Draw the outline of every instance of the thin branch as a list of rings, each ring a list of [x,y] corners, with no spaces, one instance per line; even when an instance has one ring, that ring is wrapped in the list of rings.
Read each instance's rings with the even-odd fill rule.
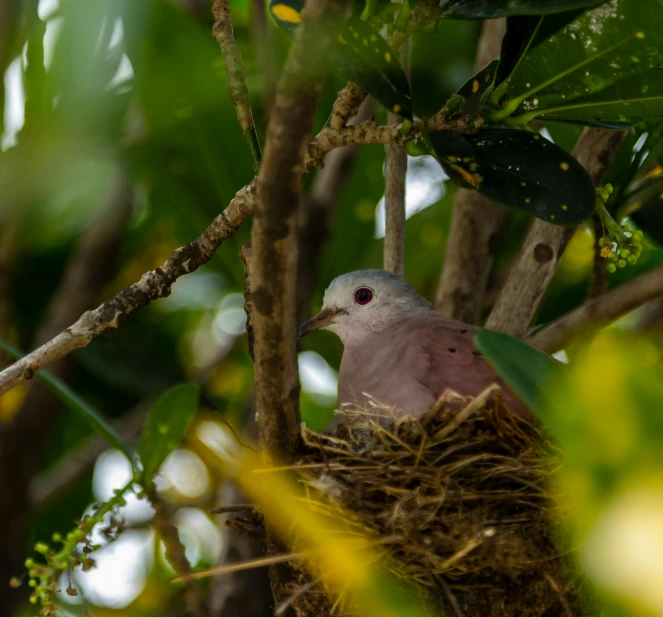
[[[244,267],[245,288],[244,297],[245,301],[246,325],[248,340],[248,350],[252,361],[255,361],[254,354],[253,310],[252,291],[251,252],[251,244],[246,244],[240,250],[240,258]]]
[[[601,255],[601,248],[599,245],[599,241],[603,233],[603,228],[602,223],[598,218],[593,221],[594,235],[594,254],[593,265],[588,294],[588,298],[593,298],[598,297],[605,293],[608,289],[608,280],[606,268],[608,260]]]
[[[383,259],[384,269],[399,275],[403,277],[405,269],[405,233],[406,211],[405,207],[407,166],[408,158],[406,152],[397,145],[386,145],[385,191],[385,233],[383,249]],[[408,75],[411,62],[411,39],[401,48],[400,57],[401,63]],[[388,123],[395,123],[403,120],[396,114],[388,111]]]
[[[0,394],[33,377],[40,369],[78,349],[85,347],[95,338],[101,334],[118,328],[123,324],[126,317],[152,300],[169,296],[172,284],[181,276],[194,271],[209,261],[221,242],[232,235],[249,214],[255,198],[255,180],[239,191],[229,205],[200,236],[187,245],[176,250],[168,260],[158,268],[143,275],[140,281],[121,291],[113,298],[93,310],[85,312],[75,323],[35,350],[0,373]]]
[[[476,191],[457,187],[455,192],[451,224],[443,267],[434,302],[435,310],[445,316],[473,325],[479,322],[497,245],[497,239],[508,217],[507,209],[494,203]],[[499,55],[501,43],[506,24],[505,19],[485,20],[479,41],[474,69],[478,71]]]
[[[261,155],[260,145],[255,126],[239,48],[234,38],[230,12],[227,0],[213,0],[212,12],[216,21],[213,27],[213,33],[219,44],[226,68],[227,82],[231,100],[235,108],[240,126],[252,156],[254,172],[258,173],[260,167]]]
[[[151,493],[149,498],[155,510],[155,515],[153,519],[153,525],[160,535],[164,543],[167,557],[176,571],[185,582],[186,590],[185,594],[187,609],[193,617],[208,617],[209,614],[205,602],[202,589],[198,581],[187,578],[194,573],[185,555],[185,550],[179,538],[178,531],[171,521],[167,504],[155,493]]]
[[[600,297],[590,299],[578,308],[529,336],[526,340],[534,346],[548,353],[552,353],[561,349],[578,334],[585,334],[602,327],[643,305],[658,298],[663,297],[663,265],[609,291]]]
[[[520,253],[507,281],[497,299],[487,323],[486,327],[508,333],[520,337],[524,336],[543,298],[556,269],[557,265],[574,229],[558,226],[536,219],[532,225]],[[577,160],[587,169],[595,184],[599,184],[610,166],[624,139],[625,133],[589,128],[585,128],[573,152]]]
[[[328,124],[331,129],[339,129],[345,127],[348,121],[358,114],[360,107],[367,95],[360,87],[350,81],[345,88],[338,92],[338,96],[332,108],[330,119]]]

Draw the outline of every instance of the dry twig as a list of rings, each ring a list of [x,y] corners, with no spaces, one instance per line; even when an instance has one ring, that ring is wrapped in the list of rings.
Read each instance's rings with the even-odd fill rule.
[[[258,173],[260,167],[261,155],[260,146],[252,113],[248,90],[246,85],[240,50],[234,38],[231,17],[228,0],[213,0],[212,12],[216,21],[213,27],[213,33],[219,44],[225,62],[228,88],[231,100],[235,108],[239,124],[252,156],[254,172]]]

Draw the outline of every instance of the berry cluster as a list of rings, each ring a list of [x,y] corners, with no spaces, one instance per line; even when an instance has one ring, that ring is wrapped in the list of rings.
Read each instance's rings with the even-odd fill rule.
[[[37,542],[33,549],[44,557],[44,561],[28,558],[25,563],[29,576],[28,586],[34,590],[29,600],[33,604],[41,603],[41,617],[53,617],[57,610],[55,599],[59,590],[58,585],[61,574],[80,566],[85,572],[94,566],[95,560],[89,555],[99,549],[102,545],[92,543],[90,539],[91,533],[96,526],[104,524],[100,531],[107,540],[114,540],[124,529],[124,523],[115,513],[116,509],[126,504],[124,496],[131,488],[133,481],[125,487],[116,491],[114,497],[107,502],[95,505],[93,514],[85,516],[78,524],[76,528],[63,537],[60,533],[53,533],[52,541],[62,545],[59,551],[43,542]],[[71,596],[75,596],[79,593],[70,583],[64,591]],[[15,580],[14,585],[18,585],[21,581]]]
[[[613,274],[617,269],[636,264],[642,251],[643,232],[639,230],[633,231],[625,225],[619,225],[605,208],[605,204],[609,199],[613,191],[612,185],[606,184],[605,186],[597,188],[597,213],[603,225],[605,235],[598,239],[601,257],[607,260],[606,271]]]

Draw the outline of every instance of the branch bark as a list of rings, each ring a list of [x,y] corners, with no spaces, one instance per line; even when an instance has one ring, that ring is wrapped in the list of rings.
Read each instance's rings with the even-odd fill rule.
[[[406,182],[408,157],[405,151],[397,145],[386,145],[385,195],[385,233],[383,249],[383,259],[384,269],[404,277],[405,265],[405,234],[406,212]],[[401,63],[409,77],[409,69],[411,62],[411,39],[402,47],[399,55]],[[388,111],[388,123],[402,122],[402,118],[396,114]]]
[[[297,249],[296,225],[307,142],[332,47],[348,12],[348,3],[341,0],[325,0],[306,7],[303,13],[303,22],[297,33],[280,81],[275,104],[268,130],[265,154],[258,182],[258,195],[252,231],[252,261],[255,352],[255,374],[260,443],[264,451],[287,460],[294,454],[299,438],[299,385],[296,352],[296,316],[295,312]]]
[[[152,300],[169,296],[172,284],[181,276],[194,271],[209,261],[220,244],[236,231],[249,214],[255,198],[256,180],[239,191],[229,205],[200,236],[187,245],[176,250],[168,260],[158,268],[143,275],[140,281],[121,291],[113,298],[93,310],[85,312],[74,324],[66,328],[40,347],[0,373],[0,394],[33,377],[38,370],[78,349],[85,347],[95,338],[104,333],[118,328],[123,324],[126,317]]]
[[[579,334],[586,334],[610,323],[652,300],[663,297],[663,265],[642,275],[596,298],[590,299],[577,309],[571,312],[540,330],[527,337],[527,342],[545,352],[552,353],[561,349],[575,336]]]
[[[532,224],[519,255],[486,323],[487,328],[502,331],[518,337],[524,336],[543,298],[556,269],[557,265],[574,229],[553,225],[537,219]],[[580,163],[585,167],[596,184],[601,182],[623,141],[625,133],[590,128],[586,128],[581,135],[573,153]]]
[[[434,302],[435,310],[445,316],[473,325],[479,323],[485,295],[497,245],[497,238],[508,217],[508,210],[492,202],[477,192],[458,187],[455,194],[451,224],[443,267]],[[505,19],[485,20],[479,41],[474,69],[478,71],[499,55],[506,24]]]
[[[252,113],[248,90],[246,85],[240,50],[234,39],[231,17],[228,0],[213,0],[212,12],[216,21],[213,27],[213,33],[219,44],[226,68],[227,83],[230,97],[235,109],[239,124],[251,153],[255,173],[259,172],[261,157],[260,146]]]
[[[349,13],[349,0],[321,0],[305,6],[302,19],[283,71],[268,128],[265,152],[258,180],[258,194],[252,231],[252,288],[256,398],[260,445],[266,458],[274,456],[286,461],[292,460],[299,441],[300,424],[299,405],[299,382],[296,348],[296,306],[297,218],[302,182],[305,171],[306,146],[312,126],[318,99],[334,44]],[[270,578],[275,601],[280,603],[288,593],[287,586],[292,576],[286,563],[270,568]],[[279,551],[279,544],[268,525],[267,536],[268,555]]]

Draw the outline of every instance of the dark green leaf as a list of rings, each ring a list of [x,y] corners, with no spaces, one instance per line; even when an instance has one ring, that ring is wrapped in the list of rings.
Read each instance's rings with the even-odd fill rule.
[[[389,46],[379,32],[357,17],[351,17],[339,39],[331,64],[343,77],[355,83],[368,92],[386,108],[408,119],[412,120],[412,109],[410,85],[396,54]],[[269,7],[272,16],[282,29],[293,36],[301,20],[301,14],[304,4],[302,0],[270,0]]]
[[[581,9],[547,16],[516,16],[507,18],[506,32],[502,40],[499,66],[497,70],[495,84],[501,83],[511,74],[524,54],[531,50],[581,15],[585,11]]]
[[[81,420],[110,445],[122,451],[133,464],[133,452],[111,425],[107,421],[100,412],[74,392],[67,384],[45,369],[37,373],[37,377],[73,411],[79,416]],[[0,348],[11,357],[16,360],[22,358],[24,354],[0,337]]]
[[[651,70],[646,73],[622,80],[591,96],[580,98],[536,114],[540,117],[551,120],[573,121],[617,128],[632,126],[640,121],[663,119],[663,70]]]
[[[623,80],[635,77],[663,65],[663,3],[659,0],[613,0],[587,11],[538,44],[528,46],[502,88],[496,87],[492,102],[498,104],[497,99],[505,94],[507,101],[505,107],[493,115],[493,120],[498,121],[515,114],[521,122],[557,109],[575,105],[578,100],[587,99]],[[611,94],[621,96],[626,92],[620,88]],[[537,28],[547,29],[545,17]],[[606,118],[606,121],[619,121],[619,112],[615,118]],[[564,119],[573,120],[577,117],[570,113]],[[586,113],[578,116],[580,120],[589,119]],[[631,93],[638,99],[640,93],[637,89]],[[605,94],[610,100],[610,90]]]
[[[585,8],[599,4],[606,0],[449,0],[442,8],[443,17],[451,19],[486,19],[516,15],[535,15],[557,13],[574,9]]]
[[[520,210],[547,221],[562,225],[576,225],[591,216],[595,207],[595,190],[592,180],[584,168],[568,153],[539,135],[525,131],[510,129],[487,129],[472,135],[462,135],[449,131],[440,131],[430,135],[437,158],[449,175],[463,186],[475,189],[487,197],[506,206]]]
[[[504,333],[488,330],[482,330],[474,336],[476,346],[486,359],[514,392],[538,415],[542,415],[545,409],[543,395],[546,386],[561,373],[562,368],[554,359],[520,340]]]
[[[412,114],[411,93],[409,83],[396,54],[376,30],[358,18],[351,18],[341,38],[333,59],[333,65],[345,78],[357,84],[372,95],[389,110],[411,120]]]
[[[492,86],[498,64],[497,60],[491,62],[469,80],[458,90],[456,94],[463,97],[464,101],[455,111],[464,115],[473,115],[478,113],[481,106],[481,102],[488,89]]]
[[[184,383],[174,386],[162,394],[154,404],[150,411],[143,431],[139,448],[139,454],[146,480],[151,481],[168,455],[179,445],[197,409],[199,394],[199,387],[193,384]]]

